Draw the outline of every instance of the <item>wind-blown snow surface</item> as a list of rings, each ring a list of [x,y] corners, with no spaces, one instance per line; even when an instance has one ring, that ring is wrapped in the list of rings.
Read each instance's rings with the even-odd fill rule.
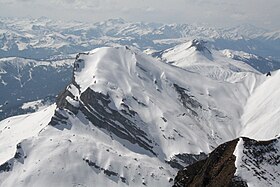
[[[39,125],[49,123],[49,125],[33,131],[30,135],[12,140],[13,146],[4,141],[7,135],[3,135],[3,146],[14,147],[1,152],[0,183],[4,186],[90,186],[151,186],[170,186],[169,180],[175,176],[176,170],[166,162],[172,159],[175,155],[184,153],[191,154],[208,153],[220,144],[240,136],[241,132],[250,136],[251,132],[244,129],[244,121],[242,117],[254,112],[253,107],[249,107],[251,97],[269,87],[263,86],[268,81],[276,80],[278,76],[266,77],[245,64],[238,61],[233,67],[233,62],[226,57],[223,62],[217,62],[216,56],[211,52],[203,57],[203,53],[197,53],[193,58],[206,58],[211,60],[204,63],[197,72],[188,70],[187,67],[178,67],[180,63],[175,62],[171,64],[159,61],[136,50],[132,50],[126,47],[117,48],[101,48],[79,55],[76,60],[73,81],[66,89],[58,99],[58,107],[55,109],[51,107],[46,110],[30,115],[33,123]],[[25,126],[24,122],[16,122],[17,117],[2,121],[0,125],[1,129],[7,126],[9,120],[16,126]],[[220,71],[210,71],[204,68],[205,63],[213,63]],[[274,130],[269,136],[276,136],[280,131]],[[52,116],[48,116],[52,112],[56,113]],[[41,112],[43,117],[37,117]],[[258,115],[259,120],[264,116]],[[226,73],[221,70],[225,69]]]
[[[259,86],[248,100],[245,108],[244,109],[244,113],[241,119],[244,126],[243,130],[241,134],[243,136],[249,136],[252,138],[260,140],[267,140],[273,138],[273,135],[279,135],[275,133],[280,131],[279,121],[280,123],[280,98],[279,100],[280,93],[280,89],[279,85],[280,79],[280,70],[272,72],[272,76],[267,78],[265,82]]]

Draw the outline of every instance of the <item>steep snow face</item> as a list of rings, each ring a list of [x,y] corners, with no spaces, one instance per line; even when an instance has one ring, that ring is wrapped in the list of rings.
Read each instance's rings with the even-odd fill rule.
[[[237,156],[236,157],[235,165],[236,169],[235,176],[237,176],[247,183],[248,187],[263,186],[280,186],[279,171],[280,167],[279,166],[280,160],[279,150],[280,146],[278,138],[273,140],[260,142],[246,138],[240,138],[233,155]]]
[[[3,144],[13,148],[3,154],[0,167],[0,183],[6,186],[90,186],[94,184],[98,186],[157,186],[170,186],[177,171],[169,165],[170,161],[180,154],[193,159],[202,152],[207,154],[220,144],[238,137],[243,127],[241,119],[249,97],[256,92],[256,88],[267,81],[266,77],[253,71],[242,76],[238,72],[232,71],[231,79],[236,76],[235,81],[214,78],[194,72],[157,60],[138,51],[126,47],[108,48],[96,49],[87,53],[81,53],[76,57],[72,82],[57,99],[57,109],[49,107],[49,112],[43,113],[37,118],[35,114],[31,114],[32,119],[37,125],[32,135],[16,139],[10,144],[4,141]],[[16,118],[9,118],[15,127],[22,123],[17,123]],[[7,126],[8,121],[1,122],[1,126]],[[38,127],[41,123],[45,124],[49,122],[48,126]],[[17,175],[20,180],[13,180]],[[4,140],[9,134],[2,136]],[[240,69],[240,71],[249,71],[246,69]]]
[[[226,53],[221,52],[214,49],[210,47],[207,47],[206,42],[199,40],[193,40],[191,41],[175,47],[162,52],[160,58],[168,63],[181,68],[204,75],[212,79],[225,81],[234,82],[238,81],[244,78],[249,73],[259,73],[254,68],[245,63],[241,61],[235,60],[231,58],[227,58]]]
[[[249,99],[244,109],[244,113],[242,117],[242,122],[244,125],[241,135],[251,137],[255,139],[261,139],[265,140],[270,139],[276,136],[278,136],[280,128],[279,126],[280,116],[279,114],[280,110],[280,99],[279,101],[280,91],[279,85],[280,77],[280,71],[272,72],[272,76],[268,76],[265,82],[258,87]]]

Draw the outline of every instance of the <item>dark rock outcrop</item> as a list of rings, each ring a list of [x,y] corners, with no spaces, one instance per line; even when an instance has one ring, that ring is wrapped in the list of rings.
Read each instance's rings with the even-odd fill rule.
[[[212,152],[207,159],[199,161],[194,164],[189,166],[178,172],[174,182],[174,187],[202,187],[206,186],[210,187],[225,186],[231,186],[229,187],[238,186],[247,186],[247,184],[240,179],[234,176],[236,170],[235,165],[235,157],[233,154],[238,141],[238,139],[231,141],[221,145]]]
[[[21,143],[18,143],[16,149],[17,147],[14,157],[7,161],[1,165],[0,166],[0,173],[4,172],[8,172],[12,171],[14,166],[15,162],[20,162],[18,163],[24,164],[24,159],[27,157],[24,152],[22,148]]]
[[[198,117],[198,113],[195,111],[198,109],[202,109],[202,105],[196,100],[192,98],[194,98],[194,96],[190,95],[186,89],[176,84],[173,84],[173,85],[175,89],[178,94],[178,98],[179,100],[188,111],[190,111],[191,115],[194,116]]]
[[[124,103],[122,103],[123,109],[119,111],[112,109],[109,105],[111,102],[109,95],[105,95],[101,93],[98,93],[88,88],[85,92],[82,93],[80,98],[82,102],[80,109],[81,111],[93,124],[102,129],[104,129],[122,139],[125,139],[133,144],[137,144],[141,147],[151,152],[155,155],[152,149],[153,149],[152,140],[148,139],[148,136],[134,120],[134,116],[139,115],[131,109]],[[138,123],[143,124],[144,122],[139,121]]]
[[[243,147],[244,147],[243,151],[242,164],[241,162],[239,167],[244,168],[255,177],[257,181],[266,181],[267,186],[276,186],[275,181],[279,187],[279,185],[280,185],[278,180],[280,175],[279,170],[280,159],[279,142],[279,138],[275,139],[266,141],[258,141],[251,139],[247,138],[243,138]]]
[[[171,158],[171,160],[167,161],[166,162],[172,167],[180,170],[187,166],[192,164],[201,160],[203,160],[207,158],[207,155],[205,153],[201,152],[202,153],[195,155],[197,154],[188,154],[186,153],[178,154]]]
[[[280,175],[279,170],[280,159],[279,146],[279,140],[278,138],[266,141],[258,141],[243,137],[243,138],[230,141],[219,146],[211,153],[207,159],[199,161],[189,166],[178,172],[174,182],[174,187],[205,187],[203,186],[212,187],[220,186],[237,187],[247,187],[246,179],[234,175],[236,172],[236,167],[238,167],[239,172],[242,171],[242,177],[247,175],[253,177],[254,184],[259,184],[262,186],[274,186],[279,184],[278,180]],[[240,147],[238,147],[239,155],[237,166],[236,165],[236,158],[233,154],[239,141],[241,141]]]
[[[207,42],[203,40],[199,40],[196,39],[192,40],[192,42],[189,48],[193,47],[197,50],[195,51],[206,52],[210,54],[211,54],[210,50],[207,48],[205,44],[207,43]]]

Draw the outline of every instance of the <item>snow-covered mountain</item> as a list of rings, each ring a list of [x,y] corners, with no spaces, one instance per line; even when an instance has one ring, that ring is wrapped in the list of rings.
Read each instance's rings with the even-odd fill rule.
[[[280,65],[279,61],[280,57],[278,52],[280,44],[277,35],[278,31],[271,31],[254,27],[250,25],[244,25],[232,28],[211,28],[186,24],[136,23],[128,22],[122,19],[112,19],[102,22],[95,23],[67,22],[57,21],[42,17],[38,19],[8,18],[0,18],[0,63],[2,64],[0,68],[0,91],[3,97],[0,98],[0,119],[17,114],[22,114],[28,111],[22,110],[22,106],[25,102],[29,102],[43,99],[49,101],[50,96],[56,95],[68,82],[71,76],[70,64],[63,67],[59,66],[46,65],[50,61],[70,62],[74,55],[80,52],[89,51],[97,47],[106,46],[117,46],[124,45],[133,46],[141,50],[145,50],[165,52],[176,46],[194,39],[198,41],[202,39],[207,42],[211,49],[213,44],[218,51],[223,51],[224,55],[235,60],[245,62],[259,71],[265,73],[279,69]],[[46,75],[29,81],[28,74],[31,70],[26,69],[17,73],[18,66],[17,63],[26,62],[32,61],[31,65],[35,63],[41,63],[43,61],[47,67],[43,70],[37,66],[32,71],[34,75],[42,74]],[[23,90],[20,90],[21,87],[19,79],[28,79],[28,83],[24,83]],[[11,65],[2,66],[4,62]],[[47,84],[50,82],[56,82],[56,84]],[[223,55],[218,52],[218,56]],[[30,94],[27,90],[32,90]],[[24,67],[32,67],[28,65]],[[6,72],[5,76],[2,72]]]
[[[230,72],[225,69],[231,70],[230,69],[234,68],[238,71],[243,72],[246,70],[255,71],[255,69],[262,73],[266,73],[274,69],[280,69],[280,63],[276,61],[270,60],[256,55],[250,54],[240,51],[235,51],[227,49],[223,50],[218,50],[214,47],[209,45],[206,41],[194,39],[188,42],[178,45],[173,48],[167,49],[162,51],[158,51],[146,50],[146,53],[182,68],[198,72],[200,68],[205,68],[198,73],[209,73],[215,71],[219,71],[219,69],[225,73]],[[212,71],[205,71],[210,68]],[[225,59],[226,56],[230,59]],[[215,74],[220,75],[220,72]]]
[[[68,84],[72,74],[72,59],[74,59],[75,55],[68,54],[67,56],[58,56],[52,57],[52,60],[40,60],[28,59],[17,57],[0,58],[0,89],[3,97],[0,100],[0,119],[18,114],[22,114],[35,110],[23,110],[22,105],[26,102],[37,100],[45,100],[44,102],[53,101],[54,96]],[[214,49],[203,41],[196,39],[173,48],[152,53],[151,55],[155,56],[171,63],[175,60],[177,60],[178,66],[188,66],[187,69],[194,71],[198,71],[197,67],[202,68],[202,63],[205,63],[204,69],[199,72],[209,72],[204,70],[206,68],[210,68],[209,64],[213,65],[217,62],[220,63],[225,61],[230,62],[232,66],[231,68],[243,68],[239,67],[236,67],[236,61],[243,61],[263,73],[266,73],[273,69],[278,69],[280,64],[277,62],[254,55],[243,52],[239,52],[231,50],[225,50],[219,51]],[[221,67],[221,71],[225,72],[223,76],[229,76],[230,71],[225,71],[224,67]],[[210,54],[205,53],[206,57],[200,55],[199,49],[204,50]],[[213,71],[211,76],[222,75]],[[218,70],[217,66],[211,66],[214,70]],[[224,58],[225,56],[231,59],[236,59],[231,61]],[[197,64],[199,60],[199,66],[194,65],[190,67],[190,64]],[[146,50],[146,52],[150,52],[154,50]],[[209,49],[211,49],[213,54],[210,53]]]
[[[244,136],[260,139],[269,139],[276,136],[280,133],[277,123],[280,119],[278,100],[280,71],[272,72],[272,76],[267,77],[243,62],[229,58],[221,51],[210,49],[198,41],[193,41],[163,52],[161,56],[164,61],[156,59],[137,50],[127,47],[112,47],[99,48],[86,53],[81,53],[76,57],[72,81],[59,96],[56,103],[36,113],[9,118],[0,122],[0,183],[4,186],[72,186],[117,186],[170,186],[179,168],[192,163],[203,158],[221,144],[239,137]],[[267,130],[262,131],[264,122]]]
[[[28,107],[22,108],[22,106],[24,103],[40,99],[47,101],[53,101],[55,96],[70,82],[71,78],[71,74],[73,66],[73,59],[69,59],[53,61],[41,61],[29,59],[25,59],[17,57],[11,57],[7,58],[0,58],[0,90],[1,94],[0,101],[0,119],[3,119],[8,116],[16,115],[21,113],[25,113],[24,109],[28,109]]]
[[[218,80],[231,81],[229,82],[236,81],[240,81],[234,79],[236,78],[240,79],[243,76],[236,76],[237,73],[241,75],[242,74],[244,75],[250,72],[258,73],[254,68],[242,61],[234,60],[232,58],[228,58],[223,52],[207,47],[207,44],[203,41],[196,40],[192,40],[192,41],[182,44],[170,49],[163,51],[159,57],[164,61],[173,65],[189,71],[195,72],[201,75],[204,75],[210,78]]]

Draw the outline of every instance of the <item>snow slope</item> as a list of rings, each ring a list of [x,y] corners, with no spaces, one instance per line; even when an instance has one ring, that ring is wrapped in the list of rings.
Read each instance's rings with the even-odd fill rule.
[[[241,119],[244,126],[241,135],[250,137],[256,139],[271,139],[278,134],[274,132],[280,132],[277,124],[280,120],[279,109],[280,104],[278,99],[279,95],[279,87],[277,86],[280,77],[279,71],[272,72],[272,76],[266,77],[261,74],[247,63],[246,59],[252,58],[257,59],[257,56],[241,52],[236,52],[229,50],[218,51],[212,48],[207,46],[205,42],[197,40],[194,40],[162,52],[161,53],[161,59],[175,66],[204,75],[212,79],[234,83],[236,82],[249,81],[246,83],[251,94],[246,103],[244,108],[244,112]],[[237,58],[237,56],[242,57],[244,58]],[[262,67],[261,69],[266,69]]]
[[[170,186],[177,170],[169,165],[170,161],[175,159],[182,154],[187,158],[204,153],[209,153],[220,144],[238,137],[244,132],[249,136],[254,136],[245,119],[249,119],[254,111],[250,105],[251,101],[258,92],[263,92],[270,80],[276,85],[273,80],[279,76],[266,77],[244,63],[214,54],[201,50],[195,50],[185,55],[199,71],[187,70],[189,66],[182,66],[180,59],[185,59],[183,54],[171,64],[163,62],[146,55],[139,51],[125,47],[112,48],[107,47],[96,49],[87,53],[81,53],[76,57],[72,82],[57,99],[57,107],[52,106],[47,109],[30,115],[34,124],[34,130],[26,136],[15,138],[10,144],[5,140],[9,134],[3,134],[3,142],[1,146],[11,147],[6,151],[2,152],[0,156],[0,183],[5,186],[90,186],[94,185],[99,186]],[[1,122],[0,127],[4,129],[8,123],[12,123],[10,129],[21,127],[26,123],[17,121],[23,117],[14,117]],[[206,65],[217,67],[220,71],[207,71]],[[279,130],[275,130],[269,134],[264,137],[279,135]],[[259,114],[257,121],[267,117]],[[203,63],[197,65],[198,59],[204,59]],[[21,131],[14,131],[15,136]],[[269,105],[275,102],[271,99]],[[257,101],[261,98],[256,96]]]
[[[0,148],[1,146],[0,153],[0,165],[4,163],[7,160],[14,156],[16,149],[16,145],[23,140],[35,136],[39,133],[39,131],[46,127],[50,121],[54,113],[55,105],[51,106],[38,112],[31,114],[27,114],[25,115],[12,117],[4,120],[0,122]]]
[[[280,70],[272,72],[272,76],[267,78],[265,82],[259,86],[248,100],[246,105],[244,109],[244,113],[241,119],[244,125],[243,129],[241,133],[242,136],[248,136],[255,139],[260,140],[268,140],[278,135],[280,129],[279,125],[280,119],[279,111],[280,113],[280,99],[279,101],[280,91],[279,85],[280,77]]]

